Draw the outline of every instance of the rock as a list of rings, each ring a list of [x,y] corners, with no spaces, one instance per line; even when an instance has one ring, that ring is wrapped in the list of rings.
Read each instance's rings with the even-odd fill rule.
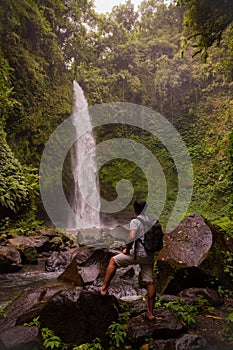
[[[192,303],[198,303],[200,296],[204,298],[204,299],[207,303],[207,305],[216,307],[222,305],[224,302],[224,298],[215,290],[207,288],[190,288],[180,292],[178,295],[183,301],[189,304]]]
[[[4,345],[7,350],[31,350],[37,341],[37,338],[39,334],[39,329],[35,326],[15,326],[4,331],[0,334],[0,338]]]
[[[5,346],[3,342],[2,342],[0,338],[0,349],[3,350],[8,350]]]
[[[27,238],[31,239],[30,240],[33,246],[34,247],[35,247],[38,253],[40,253],[48,250],[49,237],[39,236],[32,236]]]
[[[110,259],[113,255],[115,254],[111,252],[104,249],[93,248],[87,247],[82,247],[78,249],[78,252],[66,269],[58,278],[60,280],[71,282],[78,286],[82,286],[86,284],[95,281],[99,277],[104,277],[105,271]]]
[[[49,250],[57,250],[63,246],[63,242],[61,238],[59,237],[54,237],[50,240],[49,245]]]
[[[192,334],[184,334],[184,335],[175,341],[175,345],[174,350],[223,350],[231,349],[227,345],[220,342],[215,339],[214,341],[210,341],[210,340],[198,335]]]
[[[102,242],[102,233],[100,229],[94,228],[90,228],[92,229],[80,229],[77,235],[77,240],[78,244],[81,244],[87,246],[94,246],[98,243]]]
[[[97,291],[98,287],[102,284],[105,274],[107,266],[111,257],[118,253],[116,251],[90,247],[83,247],[78,249],[78,252],[66,269],[57,279],[73,283],[78,286],[85,286],[85,290],[93,291]],[[124,300],[134,300],[145,294],[147,291],[139,286],[139,272],[140,270],[138,265],[135,265],[124,268],[117,269],[116,273],[109,287],[109,294],[113,295],[117,298]]]
[[[20,254],[17,250],[13,247],[0,246],[0,273],[9,273],[19,271],[22,267],[22,262]]]
[[[30,321],[37,316],[39,311],[44,308],[49,299],[55,294],[62,290],[67,290],[75,288],[71,285],[65,285],[60,283],[46,287],[27,288],[13,301],[5,308],[6,318],[0,318],[0,333],[7,329],[24,323]]]
[[[36,264],[38,263],[37,256],[37,251],[35,247],[34,246],[35,242],[31,239],[31,237],[18,236],[18,237],[10,239],[9,238],[9,243],[17,249],[20,253],[22,259],[22,263],[27,264]]]
[[[41,321],[44,326],[54,330],[55,334],[59,336],[63,341],[69,343],[73,342],[78,345],[84,343],[90,342],[98,336],[105,345],[107,342],[107,338],[106,333],[110,324],[118,319],[119,306],[117,300],[114,296],[108,296],[102,297],[96,293],[84,291],[75,294],[77,287],[72,291],[62,291],[52,297],[47,304],[39,314]]]
[[[176,338],[184,332],[185,328],[179,320],[175,316],[170,310],[161,308],[156,310],[156,314],[154,311],[156,318],[154,321],[149,321],[145,319],[143,315],[138,316],[129,320],[128,323],[128,337],[130,341],[134,344],[140,345],[144,342],[145,338],[164,339]]]
[[[44,229],[40,229],[39,232],[42,236],[45,236],[50,238],[51,240],[54,237],[58,236],[58,231],[54,228],[42,228]]]
[[[69,265],[73,258],[77,253],[79,248],[75,248],[77,249],[70,249],[66,251],[62,252],[53,252],[48,258],[45,263],[45,270],[49,272],[54,272],[61,271],[61,272],[65,270],[65,268]]]
[[[193,214],[186,218],[177,226],[175,230],[170,233],[165,235],[165,246],[160,252],[158,256],[158,266],[159,272],[157,280],[157,291],[160,293],[177,294],[182,290],[190,287],[205,288],[212,288],[216,287],[220,284],[224,285],[228,290],[232,288],[232,281],[224,272],[224,256],[221,251],[226,251],[226,246],[222,234],[215,231],[211,228],[201,215],[197,214]]]

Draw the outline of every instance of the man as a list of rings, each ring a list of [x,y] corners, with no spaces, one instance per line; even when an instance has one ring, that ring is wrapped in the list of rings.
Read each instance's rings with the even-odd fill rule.
[[[125,267],[132,264],[139,264],[141,269],[142,279],[147,285],[147,302],[148,306],[147,310],[145,314],[146,319],[151,320],[155,318],[153,314],[153,310],[155,299],[155,295],[156,293],[153,278],[154,254],[148,255],[145,250],[143,244],[143,237],[145,232],[155,223],[154,219],[152,220],[149,216],[145,215],[146,205],[146,201],[143,199],[137,199],[134,203],[134,212],[135,218],[131,220],[130,225],[130,231],[128,239],[128,242],[135,242],[131,246],[129,245],[119,254],[111,258],[108,266],[106,272],[103,284],[100,289],[100,293],[102,296],[106,295],[108,287],[112,279],[115,274],[117,267]],[[138,240],[135,244],[136,239],[141,237],[142,242]]]

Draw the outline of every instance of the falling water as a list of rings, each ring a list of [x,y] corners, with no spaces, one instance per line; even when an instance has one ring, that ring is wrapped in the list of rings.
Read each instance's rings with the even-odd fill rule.
[[[89,130],[79,137],[78,137],[71,150],[71,165],[74,181],[74,188],[70,202],[72,208],[75,213],[75,221],[70,219],[68,225],[70,229],[94,227],[100,227],[100,202],[96,161],[95,148],[96,144],[94,139],[90,117],[88,110],[88,105],[82,89],[76,81],[73,81],[73,106],[72,113],[77,136],[78,134],[78,129],[81,123]],[[88,158],[88,162],[84,160]]]

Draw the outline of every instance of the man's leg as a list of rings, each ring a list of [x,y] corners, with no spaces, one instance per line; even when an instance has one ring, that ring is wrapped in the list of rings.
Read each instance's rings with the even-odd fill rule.
[[[146,313],[149,318],[154,318],[153,313],[154,306],[155,302],[156,291],[155,287],[154,282],[147,282],[147,298],[148,308]]]
[[[105,276],[103,284],[101,288],[101,294],[104,295],[106,294],[107,290],[108,287],[111,281],[115,274],[117,266],[116,265],[113,257],[112,257],[109,262],[109,264],[106,270]]]
[[[140,265],[142,276],[142,280],[146,283],[147,289],[147,309],[146,316],[152,319],[153,317],[154,319],[153,313],[154,305],[155,301],[156,291],[153,279],[153,268],[154,262],[152,258],[149,264],[144,264],[143,265],[142,260]]]

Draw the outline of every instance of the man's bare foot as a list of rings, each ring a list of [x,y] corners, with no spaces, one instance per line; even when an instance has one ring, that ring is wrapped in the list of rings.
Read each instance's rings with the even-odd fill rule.
[[[151,321],[154,320],[155,320],[155,316],[151,313],[147,311],[144,316],[145,316],[146,319]]]
[[[102,287],[100,287],[99,292],[99,293],[101,296],[105,296],[107,294],[107,290]]]

